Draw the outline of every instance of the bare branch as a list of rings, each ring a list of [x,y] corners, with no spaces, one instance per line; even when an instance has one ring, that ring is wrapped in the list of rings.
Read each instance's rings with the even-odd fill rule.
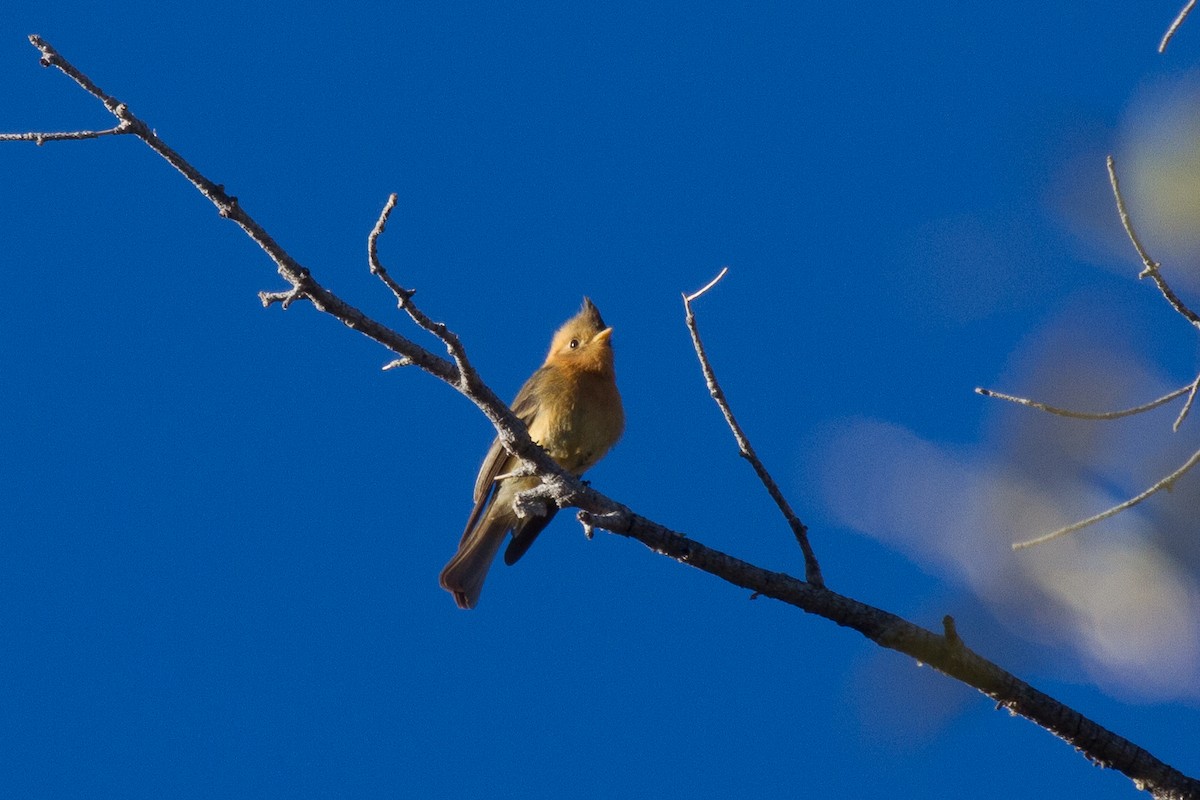
[[[202,174],[154,133],[147,124],[132,114],[126,105],[105,92],[58,53],[48,42],[35,35],[30,37],[31,43],[42,53],[41,64],[56,67],[101,102],[121,123],[117,126],[144,142],[188,179],[191,184],[216,207],[220,216],[232,220],[261,248],[275,264],[279,273],[291,286],[288,291],[259,293],[264,305],[279,303],[285,308],[298,299],[308,299],[319,309],[336,317],[349,327],[369,337],[448,383],[457,384],[461,375],[454,364],[433,354],[391,329],[377,322],[326,290],[312,279],[310,272],[291,257],[241,206],[225,189]]]
[[[1034,721],[1081,751],[1093,763],[1118,770],[1130,777],[1135,785],[1157,797],[1200,798],[1200,782],[1159,761],[1153,755],[1038,690],[966,647],[953,625],[940,635],[882,610],[788,575],[766,570],[706,546],[622,508],[628,515],[628,527],[611,527],[592,514],[580,514],[580,520],[638,540],[655,551],[764,596],[771,597],[855,630],[880,645],[903,653],[985,693],[1001,707]]]
[[[442,323],[435,323],[410,301],[416,291],[402,287],[390,276],[378,257],[377,243],[397,202],[397,194],[391,193],[380,216],[368,237],[368,261],[371,273],[379,277],[397,299],[397,306],[406,312],[417,325],[441,340],[458,368],[460,378],[458,388],[463,391],[469,386],[483,385],[468,359],[464,348],[457,336]]]
[[[1076,531],[1113,516],[1140,503],[1163,489],[1171,489],[1176,481],[1185,474],[1200,461],[1200,451],[1196,451],[1181,467],[1140,494],[1128,500],[1110,508],[1094,516],[1069,525],[1034,539],[1013,543],[1012,549],[1017,550],[1041,544]]]
[[[983,396],[995,398],[1041,410],[1055,415],[1086,420],[1110,420],[1145,412],[1158,407],[1190,391],[1194,393],[1196,383],[1175,390],[1151,402],[1132,408],[1108,412],[1081,412],[1052,406],[1040,402],[1005,394],[984,388],[976,388],[975,392]],[[1180,420],[1177,420],[1177,428]]]
[[[804,556],[806,580],[819,587],[824,585],[820,567],[807,535],[807,528],[795,514],[773,478],[762,463],[736,419],[716,377],[700,337],[691,303],[714,287],[729,272],[726,266],[716,277],[700,290],[690,295],[684,295],[685,319],[709,392],[724,416],[738,446],[740,455],[749,462],[790,526]]]
[[[1158,50],[1160,54],[1165,52],[1165,50],[1177,31],[1189,15],[1196,4],[1196,0],[1189,0],[1176,17],[1163,37],[1159,45]]]
[[[128,134],[132,133],[129,127],[122,123],[110,129],[98,131],[85,130],[70,132],[38,132],[16,133],[0,133],[0,141],[32,141],[41,146],[48,141],[81,140],[99,138],[104,136]]]
[[[470,371],[464,355],[458,365],[437,356],[363,314],[318,284],[308,271],[297,263],[220,187],[194,169],[121,104],[104,93],[37,36],[30,39],[42,53],[42,64],[55,66],[104,103],[107,108],[214,203],[221,215],[235,221],[271,257],[292,291],[263,294],[264,303],[287,303],[304,296],[317,308],[400,355],[389,366],[410,362],[465,394],[492,422],[504,447],[536,468],[548,497],[560,506],[575,505],[585,530],[599,527],[640,541],[651,549],[756,593],[777,599],[855,630],[880,645],[908,655],[978,689],[1004,707],[1031,720],[1073,745],[1093,762],[1123,772],[1139,787],[1159,797],[1200,797],[1200,784],[1071,708],[1042,693],[967,648],[954,636],[936,634],[887,612],[825,589],[810,573],[807,583],[782,573],[771,572],[705,546],[638,515],[564,471],[529,437],[526,427],[497,396]],[[410,293],[401,303],[417,323],[443,341],[452,352],[463,353],[456,337],[439,323],[432,323],[412,305]],[[698,340],[689,306],[689,326]],[[375,227],[382,233],[386,212]]]
[[[1200,316],[1190,309],[1175,293],[1160,274],[1160,265],[1152,259],[1141,242],[1133,227],[1120,190],[1113,156],[1109,155],[1106,162],[1110,181],[1122,225],[1144,265],[1143,271],[1139,274],[1139,278],[1150,276],[1163,295],[1176,311],[1198,328],[1200,328]]]
[[[1121,222],[1135,250],[1143,262],[1144,268],[1138,278],[1151,277],[1163,295],[1176,311],[1200,329],[1200,317],[1179,298],[1161,275],[1160,265],[1150,257],[1133,226],[1120,189],[1114,158],[1110,154],[1106,162],[1110,181]],[[1120,411],[1095,414],[1071,411],[1028,400],[977,388],[978,393],[1032,407],[1062,416],[1084,419],[1114,419],[1150,410],[1186,393],[1187,398],[1173,425],[1173,430],[1177,431],[1190,412],[1200,386],[1200,374],[1193,382],[1144,405]],[[1011,547],[1016,550],[1041,544],[1082,529],[1122,512],[1142,502],[1163,489],[1169,489],[1200,460],[1199,450],[1178,469],[1139,494],[1100,513],[1032,539],[1014,543]],[[1162,46],[1190,11],[1193,3],[1189,3],[1173,26]]]
[[[689,304],[703,295],[716,286],[717,283],[725,277],[729,270],[728,266],[724,266],[721,270],[711,281],[699,290],[691,294],[684,297],[685,306]]]
[[[48,42],[35,35],[29,40],[42,54],[41,63],[45,66],[54,66],[103,103],[129,132],[144,142],[188,179],[197,190],[214,204],[221,216],[235,222],[268,255],[291,288],[285,291],[259,293],[264,306],[279,303],[285,307],[299,299],[308,299],[315,307],[395,352],[400,357],[387,366],[410,363],[451,385],[472,400],[498,429],[500,439],[506,448],[533,463],[556,489],[560,500],[574,499],[568,475],[529,437],[526,427],[474,372],[457,337],[443,325],[431,321],[408,301],[404,303],[405,310],[421,327],[437,336],[454,356],[453,362],[437,356],[398,333],[367,316],[326,289],[258,224],[225,189],[202,174],[154,133],[148,125],[131,113],[126,105],[106,93],[58,53]],[[380,233],[386,220],[385,213],[375,226]]]
[[[397,297],[398,307],[403,308],[405,303],[415,294],[415,290],[410,290],[400,287],[388,274],[378,258],[377,243],[378,239],[385,229],[387,222],[397,203],[397,193],[391,193],[376,223],[368,237],[368,261],[371,273],[377,275],[393,293]]]
[[[29,40],[41,53],[40,63],[44,67],[54,66],[68,76],[86,91],[99,99],[111,113],[119,117],[118,107],[122,105],[119,101],[105,93],[89,78],[68,62],[52,47],[39,36],[35,34],[30,36]]]

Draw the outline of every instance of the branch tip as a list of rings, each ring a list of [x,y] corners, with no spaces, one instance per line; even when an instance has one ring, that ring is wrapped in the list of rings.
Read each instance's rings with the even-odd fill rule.
[[[378,274],[384,270],[378,259],[377,248],[377,240],[384,231],[388,220],[397,203],[398,194],[393,192],[389,196],[379,217],[368,237],[368,253],[370,269],[373,274]]]
[[[264,307],[268,307],[276,303],[281,304],[282,308],[286,310],[294,302],[301,299],[308,299],[308,295],[300,286],[295,286],[291,289],[286,291],[272,292],[261,291],[257,294]]]
[[[699,290],[690,295],[684,295],[685,306],[689,304],[694,300],[702,296],[710,290],[729,272],[729,266],[724,266],[714,279]]]
[[[393,360],[382,367],[381,370],[386,371],[398,368],[409,366],[415,363],[412,359],[406,356],[401,357]]]
[[[1162,55],[1176,33],[1193,9],[1196,4],[1196,0],[1189,0],[1173,21],[1167,31],[1164,35],[1158,47],[1158,53]]]

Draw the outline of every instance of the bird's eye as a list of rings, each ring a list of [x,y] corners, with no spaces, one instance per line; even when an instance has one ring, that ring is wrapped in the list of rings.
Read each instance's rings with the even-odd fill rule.
[[[577,349],[580,343],[579,339],[572,339],[569,343],[570,349]]]

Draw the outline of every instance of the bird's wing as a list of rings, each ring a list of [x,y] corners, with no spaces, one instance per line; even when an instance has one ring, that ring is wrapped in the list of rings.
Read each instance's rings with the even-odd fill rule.
[[[484,501],[494,488],[497,476],[510,471],[515,467],[515,462],[501,444],[498,438],[493,441],[481,466],[474,489],[474,499],[477,505]],[[522,386],[510,408],[527,427],[532,427],[538,408],[537,398],[531,387],[536,384],[541,368]]]
[[[474,507],[464,528],[463,541],[467,539],[482,515],[492,502],[497,486],[497,477],[515,468],[516,462],[503,447],[497,437],[491,445],[480,468],[474,490]],[[537,397],[532,388],[536,383],[543,368],[536,371],[522,387],[511,406],[512,410],[528,427],[532,426],[538,407]]]
[[[495,496],[496,484],[495,478],[505,471],[504,467],[511,460],[498,439],[493,442],[486,455],[478,476],[474,494],[474,506],[465,526],[460,543],[460,547],[469,540],[473,531],[484,512],[491,504]]]

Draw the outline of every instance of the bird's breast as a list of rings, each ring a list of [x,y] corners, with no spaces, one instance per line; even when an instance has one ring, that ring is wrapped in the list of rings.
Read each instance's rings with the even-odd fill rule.
[[[620,398],[615,385],[610,377],[589,374],[580,376],[573,386],[565,387],[559,402],[550,404],[539,411],[552,413],[540,413],[531,427],[531,436],[565,469],[576,474],[581,474],[601,459],[620,437],[624,426],[624,416]]]

